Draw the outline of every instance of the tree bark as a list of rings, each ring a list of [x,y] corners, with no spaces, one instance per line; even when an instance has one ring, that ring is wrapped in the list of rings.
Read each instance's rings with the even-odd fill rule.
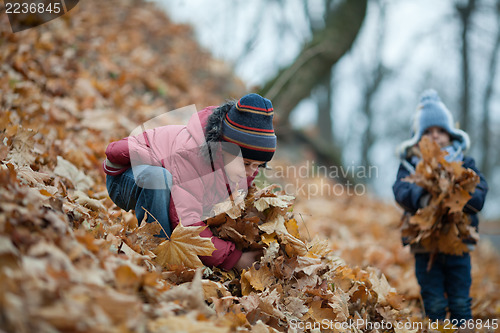
[[[491,169],[491,156],[490,152],[491,148],[490,135],[490,121],[491,101],[493,94],[494,86],[498,64],[497,59],[500,48],[500,24],[497,24],[497,29],[495,43],[491,53],[488,69],[489,75],[487,81],[483,98],[483,114],[481,130],[481,146],[482,150],[481,169],[485,177],[489,178]],[[500,0],[497,3],[497,22],[500,17]]]
[[[371,164],[369,153],[375,141],[376,137],[373,128],[373,101],[385,77],[388,73],[388,71],[385,67],[382,60],[382,52],[385,40],[386,32],[386,10],[385,3],[379,1],[378,3],[380,7],[379,12],[379,21],[377,41],[373,62],[376,66],[371,71],[365,81],[366,85],[364,89],[364,98],[362,110],[366,123],[365,130],[361,139],[361,153],[362,165],[368,170]]]
[[[332,133],[333,124],[331,115],[332,89],[331,83],[332,77],[331,72],[330,75],[326,76],[323,83],[319,86],[316,92],[316,97],[318,109],[317,120],[317,127],[319,131],[319,137],[326,143],[332,144],[333,140],[333,131]]]
[[[276,110],[276,128],[287,126],[290,113],[299,102],[310,95],[312,89],[330,73],[332,67],[351,47],[360,29],[366,13],[367,0],[344,0],[329,12],[326,19],[324,28],[313,33],[312,41],[306,44],[294,62],[288,67],[283,69],[263,86],[259,93],[267,98],[271,99]]]
[[[456,9],[459,14],[462,26],[461,35],[461,53],[462,63],[461,67],[462,83],[462,88],[460,102],[461,100],[461,111],[459,119],[460,126],[464,131],[468,132],[470,128],[468,120],[469,120],[470,106],[470,84],[469,61],[469,52],[468,33],[470,26],[471,18],[476,6],[476,0],[467,0],[463,5],[460,1],[456,5]]]

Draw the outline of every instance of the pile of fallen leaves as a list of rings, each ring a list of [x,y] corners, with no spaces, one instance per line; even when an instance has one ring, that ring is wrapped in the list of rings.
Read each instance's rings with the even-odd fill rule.
[[[441,150],[437,143],[425,137],[419,143],[419,150],[422,156],[421,161],[417,164],[415,173],[406,178],[406,181],[417,184],[426,190],[431,196],[429,204],[419,210],[411,217],[406,216],[409,220],[403,231],[403,236],[407,237],[410,243],[419,243],[432,253],[440,252],[450,254],[459,255],[469,251],[463,240],[473,238],[478,240],[477,232],[470,225],[470,220],[463,210],[479,182],[479,177],[473,170],[464,168],[461,161],[454,161],[450,162],[445,159],[447,152]]]
[[[359,323],[356,328],[362,331],[366,329],[361,323],[392,322],[407,320],[409,313],[401,310],[402,299],[388,283],[385,277],[373,268],[365,270],[350,267],[340,258],[330,254],[331,250],[327,240],[317,238],[312,241],[301,240],[296,222],[290,214],[294,198],[274,191],[275,185],[261,189],[251,188],[248,196],[221,203],[215,207],[215,213],[223,211],[206,222],[214,233],[221,238],[232,241],[242,250],[264,250],[260,261],[247,270],[225,272],[216,268],[212,270],[205,268],[204,275],[207,280],[201,280],[206,302],[213,307],[202,307],[204,315],[213,314],[233,328],[270,327],[282,331],[300,323],[305,327],[326,327],[347,322]],[[215,249],[210,241],[199,236],[204,227],[185,227],[180,224],[173,232],[169,239],[162,241],[150,235],[159,233],[161,226],[157,223],[145,224],[136,229],[121,235],[122,243],[117,243],[118,248],[123,248],[124,244],[137,251],[134,256],[142,255],[149,268],[157,264],[167,269],[161,275],[172,283],[190,281],[196,274],[192,268],[203,267],[197,255],[209,255]]]
[[[310,239],[316,234],[328,239],[333,254],[340,257],[352,267],[375,267],[385,275],[390,285],[405,298],[402,307],[411,311],[410,320],[421,320],[424,316],[418,285],[415,275],[413,256],[410,252],[409,246],[403,247],[401,239],[400,223],[403,212],[394,202],[385,202],[368,193],[364,195],[348,195],[346,190],[343,194],[332,194],[331,187],[336,185],[321,177],[315,176],[296,179],[285,179],[300,188],[309,188],[322,195],[297,197],[293,211],[299,225],[299,230]],[[492,244],[485,238],[481,238],[475,251],[471,252],[472,264],[472,281],[471,294],[473,298],[472,309],[474,318],[484,320],[498,318],[500,314],[500,291],[498,287],[500,280],[500,256]],[[480,221],[485,225],[489,221]],[[304,165],[296,165],[298,169]]]
[[[243,272],[205,271],[206,280],[188,266],[198,266],[189,259],[213,247],[202,243],[198,230],[181,226],[175,229],[170,238],[163,242],[152,235],[158,233],[159,225],[145,223],[139,228],[126,217],[115,221],[106,219],[105,210],[100,200],[74,195],[80,191],[67,186],[68,195],[50,194],[46,188],[23,186],[13,164],[7,163],[0,173],[3,186],[0,192],[1,202],[0,241],[2,327],[15,332],[78,331],[115,332],[126,331],[144,331],[151,332],[186,329],[208,331],[211,327],[220,331],[238,328],[240,330],[285,329],[298,321],[317,328],[327,320],[333,322],[362,319],[366,322],[392,322],[406,318],[409,314],[398,311],[401,299],[377,271],[349,267],[339,258],[331,256],[327,241],[304,242],[300,239],[294,219],[287,219],[292,198],[272,193],[271,188],[256,191],[234,208],[211,219],[209,223],[220,236],[232,239],[242,248],[266,248],[261,263]],[[55,181],[71,184],[67,175]]]
[[[196,103],[202,106],[219,104],[227,98],[237,98],[244,92],[242,85],[225,65],[213,59],[193,41],[191,28],[174,24],[153,4],[137,0],[85,0],[63,17],[36,28],[14,34],[10,32],[6,15],[0,15],[0,279],[0,329],[9,332],[162,332],[168,331],[209,332],[239,331],[266,332],[284,330],[296,320],[313,325],[323,320],[336,322],[360,317],[370,322],[415,320],[418,293],[408,253],[402,249],[396,227],[399,211],[370,197],[316,196],[308,200],[298,198],[292,213],[291,199],[269,187],[255,192],[231,209],[220,206],[222,213],[207,222],[219,237],[231,239],[242,249],[263,249],[264,255],[259,264],[242,273],[184,267],[200,265],[192,255],[192,263],[172,260],[185,256],[186,252],[203,254],[211,248],[195,237],[198,231],[177,229],[168,241],[151,237],[158,225],[145,223],[138,228],[135,216],[116,207],[108,198],[101,166],[107,144],[126,135],[139,124],[171,109]],[[480,244],[473,287],[475,317],[494,318],[500,313],[498,255]],[[411,302],[403,304],[390,285]]]
[[[289,327],[295,322],[302,322],[311,327],[316,327],[325,321],[341,323],[347,321],[384,322],[393,322],[407,317],[408,313],[400,312],[401,298],[389,285],[385,277],[373,269],[364,270],[348,267],[342,259],[331,254],[331,247],[325,239],[316,238],[310,241],[303,240],[299,233],[297,223],[291,213],[293,197],[272,191],[276,186],[270,186],[260,190],[253,188],[245,199],[228,211],[210,219],[208,223],[218,236],[232,241],[241,249],[254,250],[260,247],[265,249],[264,255],[259,264],[241,273],[241,295],[254,298],[262,294],[275,294],[274,316]],[[268,306],[245,309],[260,312]],[[357,327],[363,331],[366,327]]]

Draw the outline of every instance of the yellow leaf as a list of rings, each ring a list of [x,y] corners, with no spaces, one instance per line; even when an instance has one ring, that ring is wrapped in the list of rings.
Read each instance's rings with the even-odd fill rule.
[[[221,284],[221,283],[209,280],[203,280],[201,281],[204,294],[205,300],[211,301],[213,299],[211,298],[219,299],[217,298],[227,297],[231,296],[231,294],[224,285]]]
[[[276,236],[277,236],[276,233],[273,233],[269,234],[265,233],[261,235],[261,239],[264,244],[269,245],[273,242],[275,242],[277,241]]]
[[[315,300],[309,304],[309,310],[308,312],[311,316],[313,320],[319,323],[323,322],[325,320],[330,321],[334,321],[336,318],[336,314],[331,306],[330,307],[328,303],[325,307],[321,306],[323,305],[323,301],[321,300]]]
[[[253,266],[242,275],[242,280],[246,279],[252,287],[256,290],[260,291],[264,291],[266,287],[270,286],[276,281],[270,270],[267,266],[262,266],[258,270]]]
[[[52,197],[52,194],[45,189],[40,189],[40,193],[45,196],[50,197]]]
[[[252,287],[248,279],[243,277],[246,272],[247,271],[243,270],[242,277],[240,281],[241,285],[241,292],[243,296],[248,296],[252,291]]]
[[[227,313],[222,317],[220,321],[223,325],[227,326],[227,330],[228,332],[230,328],[244,327],[248,325],[249,325],[249,323],[244,313],[238,313],[231,312]],[[217,333],[222,332],[224,332],[224,330],[219,328],[218,329]],[[206,332],[206,330],[205,329],[198,331],[201,332]]]
[[[297,238],[300,238],[300,235],[297,223],[298,222],[294,219],[290,219],[285,222],[285,226],[288,232],[293,236]]]
[[[121,265],[114,271],[116,284],[118,289],[132,289],[136,288],[139,284],[140,280],[137,274],[133,270],[130,266],[126,265]]]
[[[183,265],[192,268],[202,267],[203,265],[198,256],[210,256],[215,249],[214,245],[209,238],[203,238],[198,235],[206,228],[206,226],[190,227],[184,227],[180,222],[173,232],[169,240],[167,240],[160,244],[153,252],[157,255],[156,262],[164,267],[168,267],[170,265]]]

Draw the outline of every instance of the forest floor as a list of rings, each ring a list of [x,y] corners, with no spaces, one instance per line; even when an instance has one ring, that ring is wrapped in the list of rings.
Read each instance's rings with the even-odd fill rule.
[[[173,23],[152,4],[137,0],[103,1],[84,0],[67,15],[36,28],[12,34],[5,14],[0,16],[0,291],[0,332],[86,332],[241,331],[262,332],[283,331],[299,318],[308,324],[328,321],[365,320],[362,331],[378,331],[366,327],[369,320],[376,322],[405,320],[419,322],[422,318],[418,285],[414,276],[412,255],[401,245],[399,227],[401,210],[391,203],[384,202],[369,194],[356,195],[330,193],[334,182],[318,176],[281,178],[281,182],[323,190],[313,195],[298,195],[288,212],[281,210],[286,220],[285,236],[272,236],[281,247],[274,258],[292,266],[293,270],[279,269],[262,259],[267,268],[250,270],[243,274],[205,271],[202,279],[194,270],[159,265],[151,252],[138,245],[137,237],[147,243],[151,240],[137,232],[135,215],[120,210],[108,198],[101,166],[108,143],[126,136],[141,123],[172,110],[195,103],[199,107],[221,104],[227,98],[236,98],[245,93],[244,86],[226,65],[214,59],[196,43],[190,27]],[[473,254],[473,313],[475,318],[484,324],[500,317],[500,256],[489,242],[482,241]],[[279,154],[271,166],[286,168],[290,163]],[[313,331],[314,327],[298,326],[295,331]],[[411,332],[416,330],[393,328],[390,332]],[[351,327],[331,331],[354,331]],[[306,243],[305,253],[298,249]],[[496,331],[486,327],[482,331]]]

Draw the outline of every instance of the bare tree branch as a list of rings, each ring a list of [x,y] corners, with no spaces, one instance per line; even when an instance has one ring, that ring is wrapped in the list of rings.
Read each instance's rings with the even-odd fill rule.
[[[293,64],[282,70],[261,89],[260,93],[273,101],[276,109],[277,127],[288,124],[288,118],[292,110],[300,101],[309,96],[312,90],[329,72],[331,68],[351,47],[358,33],[366,14],[367,0],[344,0],[328,14],[324,29],[314,31],[312,40],[303,49]]]

